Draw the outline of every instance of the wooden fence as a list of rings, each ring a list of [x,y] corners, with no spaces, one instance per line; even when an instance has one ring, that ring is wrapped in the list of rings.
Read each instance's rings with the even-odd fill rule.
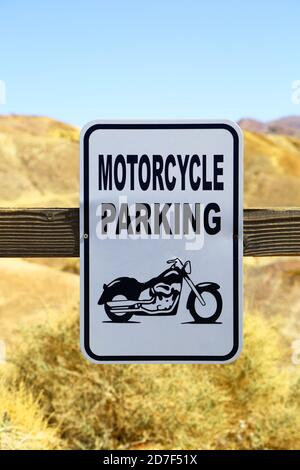
[[[79,208],[57,208],[27,209],[0,209],[0,257],[79,257]],[[300,209],[287,209],[244,209],[244,256],[287,256],[300,255]]]

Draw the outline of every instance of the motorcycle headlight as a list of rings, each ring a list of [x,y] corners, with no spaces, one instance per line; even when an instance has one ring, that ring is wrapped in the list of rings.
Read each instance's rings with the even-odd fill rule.
[[[191,274],[191,262],[189,261],[187,261],[184,265],[185,272],[188,274]]]

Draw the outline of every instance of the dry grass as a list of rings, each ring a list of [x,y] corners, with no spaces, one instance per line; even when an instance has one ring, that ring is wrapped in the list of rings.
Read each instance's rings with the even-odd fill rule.
[[[22,383],[16,384],[10,380],[10,383],[4,378],[2,373],[0,380],[0,450],[25,450],[48,449],[55,449],[61,446],[57,433],[52,429],[47,426],[44,416],[30,393],[29,394]]]
[[[79,334],[77,317],[75,313],[57,322],[37,327],[24,341],[25,347],[14,356],[14,361],[17,365],[19,377],[39,400],[46,417],[50,418],[50,422],[61,429],[61,438],[67,448],[101,449],[106,448],[132,448],[150,445],[155,448],[244,449],[292,449],[300,447],[300,384],[295,377],[280,369],[279,363],[282,353],[279,340],[273,328],[260,315],[248,315],[246,323],[244,352],[239,360],[231,365],[92,365],[81,356],[78,345]]]

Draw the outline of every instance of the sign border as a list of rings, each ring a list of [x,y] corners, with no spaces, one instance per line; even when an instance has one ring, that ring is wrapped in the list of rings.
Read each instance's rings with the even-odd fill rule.
[[[128,363],[137,362],[176,362],[180,363],[193,362],[228,362],[236,356],[240,348],[240,335],[239,312],[240,307],[239,286],[240,282],[239,275],[239,257],[240,225],[239,214],[240,196],[239,192],[240,178],[240,164],[239,159],[240,155],[240,143],[238,131],[231,124],[224,122],[208,122],[191,122],[175,123],[160,122],[156,123],[152,122],[129,123],[95,122],[88,125],[83,129],[81,138],[83,163],[82,168],[83,174],[81,177],[83,185],[82,198],[83,196],[83,232],[85,236],[83,238],[83,253],[84,255],[83,266],[83,300],[81,299],[83,306],[83,325],[80,325],[83,329],[82,343],[83,351],[93,362],[109,363],[112,362]],[[109,129],[113,130],[120,129],[124,130],[139,129],[225,129],[233,136],[233,232],[232,234],[233,240],[233,348],[229,353],[223,356],[200,356],[152,355],[104,356],[100,356],[96,354],[91,350],[89,328],[90,312],[89,265],[90,261],[89,256],[90,252],[89,239],[89,139],[93,132],[102,129]]]

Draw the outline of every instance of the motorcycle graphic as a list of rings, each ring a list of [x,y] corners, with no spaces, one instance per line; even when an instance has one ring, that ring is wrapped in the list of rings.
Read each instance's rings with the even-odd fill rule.
[[[219,291],[220,286],[216,283],[212,282],[206,282],[195,284],[190,277],[191,271],[191,262],[187,260],[184,264],[179,258],[175,258],[166,262],[171,265],[162,273],[146,282],[140,282],[134,278],[130,277],[121,277],[114,280],[108,284],[103,284],[103,292],[97,304],[104,305],[105,312],[112,322],[127,322],[131,319],[133,315],[156,316],[176,315],[178,308],[182,289],[183,279],[187,284],[191,291],[188,297],[186,307],[196,323],[213,323],[217,321],[221,314],[222,310],[222,297]]]

